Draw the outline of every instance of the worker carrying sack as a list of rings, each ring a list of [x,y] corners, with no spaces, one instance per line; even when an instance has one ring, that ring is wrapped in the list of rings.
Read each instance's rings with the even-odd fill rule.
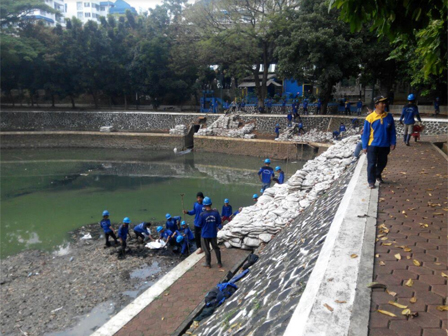
[[[243,270],[245,270],[247,269],[258,261],[259,258],[258,255],[256,255],[252,253],[247,258],[247,260],[243,266]]]

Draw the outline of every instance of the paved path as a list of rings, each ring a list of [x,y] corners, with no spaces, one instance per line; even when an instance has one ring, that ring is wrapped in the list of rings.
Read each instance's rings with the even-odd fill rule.
[[[217,268],[215,256],[212,251],[212,269],[201,267],[203,261],[201,260],[187,272],[157,299],[144,309],[136,316],[124,327],[114,335],[119,336],[160,336],[169,335],[176,330],[187,317],[204,299],[206,293],[215,286],[226,276],[228,271],[247,256],[248,251],[236,249],[228,249],[221,247],[223,266],[221,270]]]
[[[411,147],[407,147],[400,143],[396,151],[389,156],[389,163],[383,179],[391,182],[380,187],[380,195],[374,276],[374,281],[387,285],[387,291],[397,293],[391,296],[383,289],[374,289],[372,295],[369,336],[448,336],[448,312],[436,310],[438,306],[447,305],[447,277],[441,274],[447,274],[447,217],[448,213],[447,194],[447,160],[429,143],[411,143]],[[413,312],[418,312],[418,317],[406,319],[402,314],[403,309],[390,305],[389,300],[406,306]],[[378,312],[378,308],[392,313],[398,317],[390,317]],[[400,254],[402,260],[397,260],[395,254]],[[414,303],[409,302],[412,297],[418,300]],[[383,222],[388,231],[380,227]]]

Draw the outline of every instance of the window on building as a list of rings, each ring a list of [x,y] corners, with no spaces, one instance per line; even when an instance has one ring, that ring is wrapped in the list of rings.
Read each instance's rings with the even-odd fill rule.
[[[90,2],[85,2],[84,5],[84,7],[90,7]]]
[[[86,13],[88,12],[84,13],[85,15],[85,17],[91,17],[91,13]]]
[[[44,10],[40,10],[40,13],[42,16],[46,16],[46,11]]]
[[[77,12],[77,16],[80,20],[81,19],[84,17],[83,12]]]
[[[83,8],[82,2],[77,2],[77,10],[82,10]]]
[[[105,11],[105,7],[104,6],[100,6],[100,11]]]

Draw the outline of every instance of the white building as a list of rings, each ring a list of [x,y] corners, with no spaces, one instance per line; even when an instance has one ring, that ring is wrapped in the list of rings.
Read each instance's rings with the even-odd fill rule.
[[[110,8],[114,6],[114,3],[110,1],[99,1],[89,0],[85,1],[73,0],[66,0],[67,8],[66,17],[69,18],[75,17],[85,23],[89,20],[92,20],[98,23],[101,16],[107,17],[109,12]]]
[[[42,10],[37,9],[27,14],[27,16],[33,19],[40,20],[44,21],[48,26],[54,26],[58,23],[65,27],[65,18],[67,10],[67,5],[64,0],[45,0],[45,4],[59,11],[59,13],[55,14]]]

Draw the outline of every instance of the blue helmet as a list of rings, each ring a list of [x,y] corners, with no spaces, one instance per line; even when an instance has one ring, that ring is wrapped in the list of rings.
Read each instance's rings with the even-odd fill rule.
[[[414,101],[415,99],[415,98],[414,94],[409,94],[407,98],[408,101]]]
[[[275,171],[277,171],[281,170],[281,167],[279,166],[278,165],[275,169]]]
[[[167,218],[165,219],[170,219],[171,217],[171,216],[168,212],[165,217]]]
[[[277,127],[280,125],[277,123],[276,126]]]
[[[227,199],[224,199],[224,203],[229,203],[229,199],[225,198]]]
[[[157,230],[158,234],[159,233],[163,230],[163,227],[162,226],[158,226],[156,230]]]
[[[270,159],[266,159],[265,158],[264,163],[269,164],[271,163]]]
[[[104,210],[102,214],[102,216],[109,216],[109,212],[110,211]]]
[[[125,217],[123,220],[123,224],[124,223],[128,224],[131,223],[130,218],[129,217]]]
[[[176,240],[177,243],[181,243],[183,241],[184,237],[180,235],[177,235]]]
[[[186,221],[185,220],[181,222],[181,226],[186,225],[187,225]]]
[[[205,197],[203,201],[203,205],[204,205],[208,206],[212,204],[212,201],[210,197]]]
[[[260,189],[260,194],[263,194],[264,190],[262,189]]]
[[[256,195],[255,193],[253,196],[253,199],[257,199],[258,197],[257,193]]]

